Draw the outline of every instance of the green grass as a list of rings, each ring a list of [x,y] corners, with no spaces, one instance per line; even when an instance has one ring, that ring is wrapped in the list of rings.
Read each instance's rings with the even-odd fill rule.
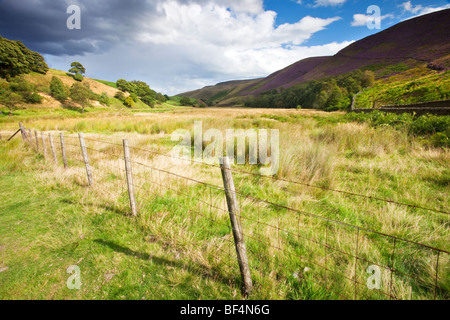
[[[174,108],[164,111],[164,105],[159,113],[140,118],[129,112],[119,115],[107,113],[84,117],[30,118],[25,126],[47,131],[85,132],[87,137],[111,141],[118,145],[88,142],[89,150],[102,150],[108,154],[89,153],[95,181],[94,188],[87,188],[84,168],[73,159],[67,172],[33,152],[17,138],[11,143],[0,142],[1,187],[5,192],[0,201],[0,225],[5,231],[0,237],[0,260],[8,269],[0,274],[0,298],[115,299],[241,299],[239,273],[226,211],[216,210],[225,206],[222,194],[201,184],[191,183],[138,166],[133,168],[140,178],[136,181],[139,214],[137,218],[130,217],[124,177],[115,167],[109,154],[121,154],[120,144],[123,138],[129,138],[133,146],[166,153],[174,146],[169,134],[180,128],[192,130],[194,120],[202,119],[205,128],[216,128],[222,131],[229,128],[275,128],[280,130],[280,170],[276,177],[448,211],[449,205],[449,157],[447,149],[432,147],[415,134],[409,134],[409,126],[399,125],[407,120],[379,116],[375,119],[352,118],[343,114],[311,113],[306,110],[268,110],[214,109]],[[275,206],[238,197],[255,289],[249,299],[339,299],[343,295],[353,297],[354,284],[341,275],[351,277],[354,259],[342,253],[328,251],[318,244],[326,242],[333,247],[354,255],[355,239],[359,239],[359,257],[384,265],[391,263],[394,242],[380,235],[330,223]],[[240,193],[297,209],[301,211],[448,250],[448,218],[443,214],[333,192],[234,172],[235,186]],[[436,257],[431,252],[397,241],[393,266],[401,272],[422,278],[429,286],[435,282],[433,270]],[[221,185],[220,169],[200,166],[176,166],[166,159],[144,154],[134,148],[133,156],[136,161],[212,184]],[[394,291],[402,298],[408,298],[410,287],[413,299],[431,299],[434,293],[429,287],[418,286],[416,282],[394,275]],[[83,290],[74,292],[65,288],[66,268],[75,263],[82,269]],[[448,256],[441,255],[438,284],[448,291]],[[359,298],[380,299],[387,297],[360,287]],[[362,260],[357,263],[357,280],[365,282],[367,265]],[[2,129],[14,129],[20,117],[15,116],[2,123]],[[247,164],[236,168],[257,173],[260,167]],[[416,128],[426,129],[434,120],[429,118]],[[389,273],[384,272],[383,285],[389,284]],[[325,290],[320,282],[325,278],[331,290]],[[438,292],[438,299],[448,299],[448,293]],[[316,265],[328,265],[329,273]]]
[[[42,157],[34,155],[28,151],[17,151],[14,159],[4,157],[13,146],[21,149],[17,142],[0,145],[2,173],[0,183],[2,194],[0,204],[0,268],[8,268],[0,274],[0,299],[204,299],[231,299],[240,297],[236,290],[230,290],[228,280],[208,273],[207,268],[185,256],[168,251],[164,242],[158,239],[153,239],[149,231],[139,227],[136,220],[105,206],[99,205],[85,187],[75,185],[69,189],[57,188],[43,184],[37,177],[43,168]],[[70,275],[65,272],[70,265],[78,265],[81,270],[82,290],[68,290],[66,282]],[[17,165],[18,157],[27,157],[29,166],[25,168]]]
[[[432,101],[445,100],[450,99],[450,72],[439,73],[418,67],[391,77],[384,79],[377,80],[374,86],[366,89],[356,97],[356,108],[361,109],[372,108],[374,104],[378,107],[389,105],[394,105],[411,104]]]
[[[96,79],[92,79],[103,84],[110,86],[110,87],[117,88],[117,84],[113,82],[102,80]]]

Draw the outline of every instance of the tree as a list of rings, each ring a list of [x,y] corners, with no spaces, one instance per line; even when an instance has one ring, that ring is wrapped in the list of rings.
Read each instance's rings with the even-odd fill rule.
[[[83,74],[85,74],[86,70],[82,64],[78,62],[74,62],[70,64],[72,68],[69,70],[69,72],[74,74],[74,76],[75,80],[80,81],[84,80],[83,79]]]
[[[27,74],[31,72],[35,72],[43,74],[46,74],[49,69],[43,57],[39,53],[31,51],[19,41],[14,41],[3,38],[0,35],[0,77],[2,78],[13,77],[22,74]]]
[[[68,94],[65,87],[64,86],[63,82],[58,77],[54,76],[53,76],[51,80],[50,87],[50,92],[53,97],[57,100],[61,102],[65,102],[68,98]]]
[[[131,87],[129,82],[123,79],[118,79],[116,83],[118,89],[124,92],[132,92],[132,87]]]
[[[115,98],[123,102],[124,102],[126,98],[124,93],[122,91],[118,91],[118,93],[117,91],[114,97]]]
[[[82,106],[82,113],[84,113],[85,109],[85,108],[88,104],[89,100],[93,97],[93,93],[90,89],[89,85],[87,84],[75,83],[71,86],[70,91],[70,98],[75,102]]]
[[[190,98],[186,97],[182,97],[180,101],[180,105],[185,106],[189,106],[191,105],[191,101]]]
[[[142,98],[141,96],[141,101],[152,108],[155,106],[155,100],[150,96],[143,96]]]
[[[126,98],[124,102],[125,105],[130,108],[134,106],[134,101],[132,97],[130,96]]]
[[[132,98],[135,103],[137,103],[139,99],[137,95],[134,93],[130,93],[130,97]]]
[[[25,77],[21,75],[12,79],[9,85],[9,88],[14,92],[20,95],[26,103],[34,103],[32,104],[41,103],[42,101],[42,97],[37,93],[36,89],[36,85],[28,81],[24,78]]]
[[[98,97],[98,101],[104,105],[109,107],[111,104],[110,100],[106,92],[104,92]]]
[[[17,105],[21,103],[23,100],[22,96],[12,91],[11,90],[7,81],[0,79],[0,104],[1,104],[5,106],[9,109],[9,116],[11,116],[14,109],[16,109]]]
[[[365,70],[362,79],[362,86],[365,88],[373,86],[375,82],[375,75],[373,71],[367,70]]]

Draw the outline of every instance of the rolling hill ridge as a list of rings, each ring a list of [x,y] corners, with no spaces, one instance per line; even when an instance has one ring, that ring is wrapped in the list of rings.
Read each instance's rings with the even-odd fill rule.
[[[403,71],[420,65],[424,65],[431,70],[449,70],[450,63],[450,8],[404,21],[390,28],[353,43],[333,56],[308,58],[299,61],[262,79],[227,82],[180,94],[181,95],[202,100],[212,105],[226,106],[242,102],[252,96],[259,95],[264,92],[292,87],[309,81],[322,79],[341,75],[358,69],[374,71],[377,79],[398,73],[400,67]]]

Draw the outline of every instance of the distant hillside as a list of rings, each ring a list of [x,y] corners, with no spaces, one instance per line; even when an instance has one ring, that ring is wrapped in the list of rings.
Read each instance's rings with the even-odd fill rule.
[[[357,69],[374,71],[378,79],[425,64],[429,69],[440,70],[446,70],[450,68],[450,20],[450,9],[447,9],[405,21],[381,32],[358,41],[350,45],[331,57],[317,57],[305,59],[295,63],[262,79],[248,80],[235,85],[231,82],[225,86],[221,84],[190,92],[181,94],[190,97],[204,97],[210,100],[214,93],[219,95],[215,102],[221,105],[234,101],[241,101],[246,100],[245,96],[252,96],[276,89],[292,87],[309,81],[342,75]]]
[[[185,96],[191,98],[197,99],[202,101],[208,105],[212,106],[219,102],[223,105],[228,103],[232,104],[233,100],[232,97],[237,96],[241,90],[252,84],[256,82],[261,79],[256,79],[254,80],[249,80],[231,81],[219,83],[213,86],[208,86],[202,89],[192,91],[180,94],[178,96]],[[228,96],[230,99],[226,100]]]

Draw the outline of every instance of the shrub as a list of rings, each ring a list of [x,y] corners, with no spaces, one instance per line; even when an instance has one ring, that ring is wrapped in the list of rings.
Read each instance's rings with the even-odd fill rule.
[[[125,105],[130,108],[134,106],[134,101],[132,97],[130,96],[126,98],[124,102]]]
[[[96,96],[95,95],[90,88],[88,84],[74,83],[71,88],[70,91],[70,98],[75,102],[81,105],[82,109],[82,113],[84,113],[85,109],[85,108],[88,104],[89,100],[94,98]]]
[[[138,96],[134,93],[130,93],[130,97],[132,98],[135,103],[139,101],[139,100]]]
[[[81,82],[83,81],[84,77],[80,74],[75,74],[74,77],[75,80]]]
[[[417,117],[411,114],[407,113],[400,114],[388,113],[377,111],[369,113],[350,113],[345,116],[348,121],[366,122],[374,126],[384,126],[388,125],[398,129],[406,130],[411,135],[430,137],[431,144],[438,147],[449,147],[450,145],[449,139],[450,133],[450,116],[425,115]]]
[[[146,95],[148,96],[141,97],[141,101],[145,103],[147,105],[153,108],[155,104],[155,100],[150,96]]]
[[[42,74],[46,74],[48,70],[48,67],[43,57],[39,53],[31,51],[19,41],[14,41],[3,38],[0,35],[0,77],[7,78],[22,74],[26,74],[34,71]]]
[[[188,106],[192,105],[190,98],[186,97],[182,97],[180,101],[180,104],[183,106]]]
[[[68,93],[63,83],[58,77],[54,76],[53,75],[50,85],[50,92],[53,97],[57,100],[61,102],[65,102],[66,101],[68,97]]]
[[[110,100],[106,92],[103,92],[102,94],[98,96],[98,101],[102,104],[106,106],[110,106],[111,104]]]
[[[114,98],[115,98],[121,101],[121,102],[125,102],[126,97],[124,93],[122,91],[118,91],[115,95]]]
[[[27,99],[26,102],[34,104],[38,104],[42,102],[43,98],[40,95],[36,93],[32,93]]]

